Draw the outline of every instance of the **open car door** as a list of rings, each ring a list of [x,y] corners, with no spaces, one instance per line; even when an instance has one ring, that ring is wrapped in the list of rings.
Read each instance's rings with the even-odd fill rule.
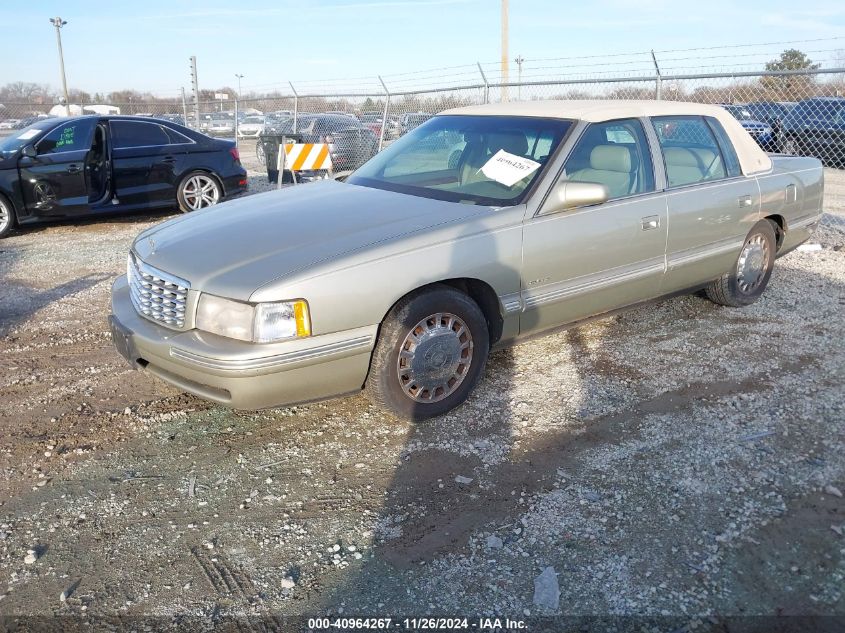
[[[71,120],[59,125],[31,146],[26,147],[18,163],[23,197],[28,211],[34,215],[55,216],[66,216],[83,215],[89,211],[88,180],[86,176],[86,160],[91,149],[93,133],[97,121],[95,117]]]

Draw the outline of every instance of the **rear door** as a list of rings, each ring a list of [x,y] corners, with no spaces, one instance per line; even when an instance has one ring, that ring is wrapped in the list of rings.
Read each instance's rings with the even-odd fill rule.
[[[185,170],[188,152],[195,142],[174,130],[155,121],[138,121],[115,119],[109,125],[112,145],[113,179],[116,197],[121,205],[159,205],[175,201],[179,175]]]
[[[96,117],[77,119],[61,124],[35,143],[36,157],[22,156],[19,160],[20,181],[24,200],[28,210],[34,215],[55,216],[68,216],[83,215],[89,211],[89,194],[85,171],[86,159],[91,148],[94,129],[97,121]]]
[[[600,183],[608,187],[610,199],[604,204],[576,208],[531,218],[524,224],[522,294],[524,310],[520,323],[520,333],[530,333],[573,321],[657,296],[664,271],[667,227],[665,193],[656,189],[652,154],[642,122],[637,118],[590,124],[567,158],[560,180]],[[533,154],[542,162],[543,149],[538,146]]]
[[[716,278],[733,266],[747,233],[759,217],[760,196],[756,179],[743,176],[732,144],[717,120],[708,117],[690,116],[666,116],[651,119],[658,139],[666,171],[669,226],[667,249],[667,273],[663,287],[664,293],[693,287]]]

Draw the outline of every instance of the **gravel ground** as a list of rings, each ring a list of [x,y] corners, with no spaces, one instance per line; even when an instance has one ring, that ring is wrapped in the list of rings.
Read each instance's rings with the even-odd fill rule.
[[[166,216],[150,215],[45,226],[16,233],[0,244],[0,615],[272,616],[305,614],[384,615],[496,615],[523,618],[555,614],[669,616],[691,631],[732,615],[845,615],[845,388],[845,319],[845,172],[828,170],[824,221],[813,240],[822,250],[796,251],[779,260],[764,299],[744,310],[724,309],[695,296],[671,299],[493,353],[484,381],[464,407],[439,420],[413,427],[373,409],[362,396],[259,413],[230,411],[184,394],[126,366],[111,348],[106,323],[111,280],[123,270],[128,245],[135,234]],[[534,579],[551,566],[543,577],[560,590],[559,603],[538,604]],[[252,174],[250,192],[272,188],[262,176]],[[244,161],[255,170],[252,147],[243,146]]]

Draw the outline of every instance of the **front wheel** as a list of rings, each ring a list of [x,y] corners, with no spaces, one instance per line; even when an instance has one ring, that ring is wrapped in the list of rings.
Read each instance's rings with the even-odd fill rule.
[[[15,223],[15,218],[13,209],[10,202],[0,195],[0,238],[2,238],[9,234],[14,227]]]
[[[773,224],[767,220],[763,220],[754,225],[746,238],[734,268],[710,284],[705,290],[706,296],[715,303],[730,307],[743,307],[755,302],[763,293],[771,276],[776,252],[776,237]]]
[[[216,178],[207,172],[199,171],[194,171],[185,176],[180,183],[177,193],[178,202],[181,211],[186,213],[215,205],[223,198],[222,188]]]
[[[366,388],[367,396],[377,405],[403,419],[420,421],[446,413],[465,401],[481,376],[489,353],[489,334],[485,317],[476,303],[468,296],[449,286],[435,285],[406,296],[393,309],[383,323],[373,357]]]

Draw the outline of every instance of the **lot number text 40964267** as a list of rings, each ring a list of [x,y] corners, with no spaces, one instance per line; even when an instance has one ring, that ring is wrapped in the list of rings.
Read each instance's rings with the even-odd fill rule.
[[[313,631],[320,630],[388,630],[392,629],[411,630],[446,631],[473,630],[486,632],[513,631],[523,630],[527,627],[525,621],[496,618],[481,618],[474,620],[462,618],[422,617],[401,619],[387,618],[309,618],[308,623],[308,629]]]

